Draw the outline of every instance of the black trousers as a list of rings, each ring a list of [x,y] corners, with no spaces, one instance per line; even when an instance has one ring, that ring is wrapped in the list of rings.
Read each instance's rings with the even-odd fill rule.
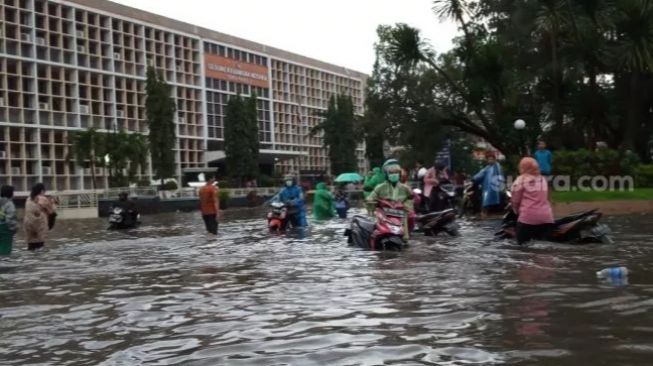
[[[218,229],[218,224],[217,217],[216,213],[211,215],[203,215],[202,217],[204,221],[207,232],[217,235]]]
[[[38,242],[34,243],[28,243],[28,250],[33,251],[37,250],[43,247],[44,246],[44,242]]]
[[[516,238],[519,245],[521,245],[533,239],[545,239],[549,238],[552,231],[554,227],[554,224],[550,223],[549,224],[531,225],[518,222],[516,228]]]

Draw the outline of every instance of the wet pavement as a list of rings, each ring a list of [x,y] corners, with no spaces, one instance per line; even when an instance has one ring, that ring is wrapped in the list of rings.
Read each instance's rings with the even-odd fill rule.
[[[145,217],[143,226],[130,232],[108,232],[104,220],[59,221],[47,250],[30,254],[19,245],[11,258],[0,260],[0,365],[459,365],[467,364],[552,365],[650,365],[653,350],[653,272],[648,264],[653,258],[653,229],[650,216],[627,216],[604,220],[613,230],[617,244],[576,246],[536,243],[523,250],[509,243],[490,241],[493,222],[462,222],[461,237],[415,238],[407,252],[379,253],[348,247],[342,234],[347,223],[340,220],[313,224],[308,231],[272,236],[264,230],[263,212],[247,210],[227,213],[218,241],[205,238],[199,215],[183,213]],[[594,272],[616,264],[630,268],[629,284],[598,281]]]

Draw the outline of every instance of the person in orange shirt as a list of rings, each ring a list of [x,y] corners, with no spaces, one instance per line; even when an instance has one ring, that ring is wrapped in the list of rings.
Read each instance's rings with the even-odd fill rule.
[[[201,187],[199,191],[200,208],[203,220],[207,231],[213,235],[217,235],[218,227],[218,216],[220,213],[219,190],[215,185],[215,179],[213,176],[209,176],[205,186]]]

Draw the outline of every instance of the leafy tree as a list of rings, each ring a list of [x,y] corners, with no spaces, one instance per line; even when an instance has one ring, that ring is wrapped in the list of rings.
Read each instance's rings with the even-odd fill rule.
[[[525,0],[517,2],[510,0],[435,0],[433,9],[437,17],[454,20],[460,27],[462,35],[453,39],[453,50],[437,56],[416,30],[404,24],[378,27],[377,62],[368,84],[365,139],[373,142],[378,130],[395,143],[407,143],[407,136],[419,136],[414,130],[447,132],[451,129],[483,138],[508,155],[523,150],[522,136],[531,145],[540,136],[552,142],[554,147],[577,148],[593,148],[596,141],[605,141],[613,148],[633,149],[644,160],[650,159],[648,150],[653,138],[653,2],[645,0]],[[527,121],[527,131],[521,136],[511,125],[518,117]],[[413,93],[420,84],[430,86],[427,99]]]
[[[149,151],[149,147],[146,137],[140,134],[129,134],[123,130],[106,134],[105,138],[107,142],[109,161],[108,165],[111,185],[115,187],[122,187],[136,181],[138,173],[147,163],[147,155]]]
[[[176,108],[175,100],[171,95],[171,89],[165,80],[162,74],[158,72],[154,67],[148,67],[147,71],[146,88],[146,117],[148,122],[149,132],[149,141],[154,178],[162,180],[175,176],[175,154],[174,149],[176,141],[176,136],[174,120]]]
[[[224,141],[225,139],[225,146],[226,164],[229,175],[241,185],[247,180],[257,177],[258,173],[259,137],[259,133],[257,103],[257,97],[254,95],[245,101],[240,95],[230,97],[226,107]]]
[[[71,156],[68,158],[73,158],[76,164],[81,167],[90,167],[92,180],[93,189],[97,189],[95,170],[96,167],[103,167],[105,163],[104,158],[107,150],[105,134],[97,132],[93,127],[85,131],[73,132],[70,137]]]
[[[355,127],[356,122],[354,115],[353,101],[349,95],[330,96],[327,111],[320,115],[325,119],[310,130],[311,135],[315,135],[323,131],[323,136],[324,146],[327,148],[331,166],[331,174],[336,175],[343,173],[356,171],[357,167],[357,161],[355,152],[357,143],[357,135]]]

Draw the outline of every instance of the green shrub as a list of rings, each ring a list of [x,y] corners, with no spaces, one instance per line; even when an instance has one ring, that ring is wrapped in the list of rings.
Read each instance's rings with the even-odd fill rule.
[[[222,189],[220,190],[219,191],[219,198],[221,210],[227,207],[227,203],[231,196],[230,190]]]
[[[178,186],[176,182],[172,181],[168,181],[163,185],[163,189],[167,191],[173,191],[178,189]]]
[[[612,149],[602,149],[598,151],[591,151],[584,149],[569,151],[562,150],[554,152],[553,163],[554,174],[571,176],[573,180],[583,176],[595,176],[600,175],[605,176],[626,175],[630,175],[634,173],[639,161],[635,153],[629,152],[620,153],[619,151]]]
[[[638,188],[649,187],[653,187],[653,164],[646,165],[642,164],[642,165],[637,166],[634,173],[635,185]]]

